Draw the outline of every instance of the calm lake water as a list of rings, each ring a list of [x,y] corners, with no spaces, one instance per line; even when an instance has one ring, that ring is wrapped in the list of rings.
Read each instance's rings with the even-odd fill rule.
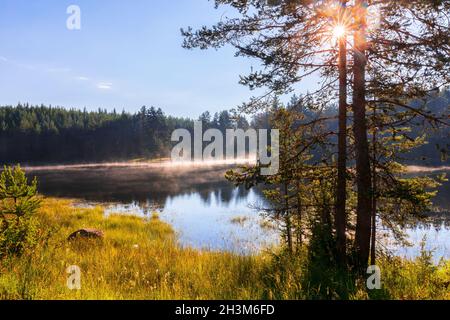
[[[253,252],[278,243],[278,233],[275,226],[265,223],[261,217],[259,208],[268,207],[259,190],[247,190],[235,187],[223,178],[226,166],[185,166],[174,167],[162,164],[135,165],[115,164],[112,165],[66,166],[26,168],[29,174],[38,177],[40,193],[48,196],[77,199],[77,205],[86,206],[101,204],[106,207],[106,214],[118,213],[148,216],[157,211],[161,218],[172,225],[177,232],[182,245],[217,250],[229,250],[242,253]],[[450,236],[449,219],[440,219],[432,226],[422,226],[408,231],[413,247],[402,247],[394,244],[388,245],[394,254],[410,257],[417,256],[421,241],[426,235],[427,239],[426,249],[435,249],[435,259],[442,257],[450,258]],[[450,183],[446,183],[441,189],[435,201],[435,205],[450,213]]]

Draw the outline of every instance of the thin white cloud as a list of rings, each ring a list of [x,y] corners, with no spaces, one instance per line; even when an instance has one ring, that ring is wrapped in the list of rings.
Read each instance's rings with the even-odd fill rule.
[[[47,68],[46,71],[50,73],[66,73],[71,71],[71,69],[66,67],[63,67],[59,68]]]
[[[76,80],[83,81],[87,81],[91,80],[87,77],[83,76],[79,76],[75,77]]]
[[[100,82],[97,84],[97,88],[103,90],[108,90],[112,89],[112,86],[113,84],[109,82]]]
[[[35,70],[39,69],[37,66],[29,64],[22,63],[14,60],[11,60],[3,56],[0,56],[0,61],[7,63],[9,63],[7,64],[15,67],[29,70]]]
[[[11,60],[3,56],[0,56],[0,61],[5,62],[6,62],[12,66],[28,70],[32,70],[40,72],[53,73],[68,73],[72,71],[72,69],[68,67],[57,67],[47,66],[40,64],[34,64],[24,63],[20,61],[15,60]]]
[[[4,62],[16,67],[32,71],[37,71],[41,73],[45,73],[58,75],[58,77],[68,78],[74,81],[86,82],[100,90],[109,90],[113,89],[113,83],[105,81],[96,82],[96,80],[86,76],[76,76],[71,72],[75,71],[68,67],[52,67],[35,64],[28,64],[9,59],[5,57],[0,55],[0,62]]]

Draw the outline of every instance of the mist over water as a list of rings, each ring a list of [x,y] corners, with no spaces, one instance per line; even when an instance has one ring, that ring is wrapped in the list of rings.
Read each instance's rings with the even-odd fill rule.
[[[224,179],[225,171],[236,167],[236,160],[232,163],[215,162],[197,163],[174,163],[163,161],[146,163],[119,163],[29,167],[25,169],[29,175],[38,177],[40,192],[47,196],[75,199],[77,204],[81,206],[101,204],[106,208],[105,214],[118,213],[148,216],[157,211],[162,219],[171,224],[177,232],[182,245],[217,250],[229,250],[241,253],[253,252],[278,243],[278,230],[263,223],[260,213],[256,208],[267,208],[268,204],[258,189],[247,190],[241,187],[237,188]],[[415,227],[406,230],[414,247],[404,247],[393,244],[387,246],[396,254],[409,257],[417,256],[420,251],[420,241],[427,235],[427,250],[435,249],[436,261],[443,256],[450,258],[450,221],[449,217],[450,207],[450,182],[441,187],[434,203],[439,209],[435,214],[434,223]],[[421,173],[448,172],[447,168],[415,168],[410,172]],[[247,162],[243,158],[240,163]]]
[[[192,161],[172,161],[165,159],[151,161],[147,162],[143,161],[130,162],[116,162],[94,163],[78,164],[56,165],[26,166],[24,168],[27,172],[50,171],[65,171],[73,169],[97,169],[120,168],[143,168],[162,169],[166,168],[171,170],[184,169],[187,167],[193,168],[204,167],[212,167],[232,165],[249,164],[255,163],[251,156],[247,158],[239,158],[227,160],[214,160]]]
[[[106,207],[106,214],[117,213],[149,216],[154,212],[158,212],[162,220],[171,224],[175,229],[182,245],[217,250],[228,250],[241,253],[253,252],[278,243],[278,233],[276,229],[267,227],[256,208],[268,207],[258,189],[247,190],[242,187],[237,188],[223,177],[226,171],[236,167],[236,161],[229,165],[221,162],[189,163],[177,163],[164,162],[160,163],[129,164],[123,163],[30,167],[26,168],[27,173],[38,178],[40,192],[47,196],[75,199],[78,206],[91,206],[100,204]]]
[[[31,167],[25,168],[29,176],[37,176],[39,181],[39,189],[43,194],[53,196],[86,200],[127,203],[133,202],[142,203],[152,202],[160,204],[164,203],[167,197],[185,194],[198,193],[206,199],[210,192],[223,190],[224,201],[228,201],[229,195],[234,189],[232,185],[224,179],[225,172],[236,165],[190,163],[177,164],[166,163],[130,164],[123,163],[115,164],[98,164],[40,167]]]

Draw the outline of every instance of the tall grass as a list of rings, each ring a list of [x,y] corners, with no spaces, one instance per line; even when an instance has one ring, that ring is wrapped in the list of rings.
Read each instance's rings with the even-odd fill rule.
[[[180,247],[170,226],[160,220],[156,215],[146,219],[131,216],[115,215],[105,217],[103,208],[74,208],[69,200],[45,199],[37,216],[41,233],[40,242],[20,256],[9,256],[0,261],[0,299],[239,299],[296,299],[321,298],[309,291],[308,287],[306,254],[301,253],[295,257],[289,257],[282,253],[263,253],[253,256],[244,256],[223,252],[213,252]],[[384,289],[377,293],[367,293],[360,284],[349,297],[355,299],[380,298],[397,299],[449,299],[450,263],[444,262],[439,266],[430,265],[425,261],[394,260],[384,260],[382,264]],[[67,241],[68,235],[79,228],[97,228],[106,232],[103,240],[87,240]],[[66,268],[74,264],[81,268],[81,290],[69,290],[66,284],[68,276]]]

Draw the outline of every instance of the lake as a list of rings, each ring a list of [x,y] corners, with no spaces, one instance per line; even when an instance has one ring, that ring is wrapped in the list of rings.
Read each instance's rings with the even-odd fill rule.
[[[117,213],[150,216],[156,211],[161,219],[171,224],[176,229],[181,245],[216,250],[228,250],[240,253],[254,252],[277,244],[279,239],[276,227],[263,220],[258,209],[268,207],[267,203],[258,189],[247,190],[235,187],[224,179],[224,174],[230,165],[185,165],[173,166],[167,163],[131,164],[111,164],[41,167],[25,168],[29,175],[38,177],[40,192],[47,196],[75,199],[78,206],[94,206],[99,204],[105,206],[107,214]],[[413,257],[420,253],[420,243],[426,235],[426,248],[435,250],[435,261],[442,257],[450,258],[450,231],[448,218],[442,213],[433,225],[420,225],[407,231],[413,246],[405,247],[394,244],[387,244],[394,254],[409,257]],[[434,204],[445,212],[450,212],[450,182],[441,187]]]

